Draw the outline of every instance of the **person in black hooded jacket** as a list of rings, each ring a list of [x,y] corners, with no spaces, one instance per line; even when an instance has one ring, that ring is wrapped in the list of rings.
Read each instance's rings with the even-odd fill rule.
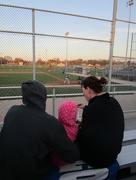
[[[50,162],[49,158],[50,154],[50,149],[53,148],[61,159],[69,163],[72,163],[79,159],[79,150],[76,144],[70,141],[67,136],[63,126],[56,118],[52,116],[45,112],[46,100],[47,95],[45,86],[39,82],[34,80],[29,80],[29,81],[22,83],[22,87],[23,105],[15,105],[10,108],[5,117],[3,127],[0,133],[0,180],[43,180],[48,172],[50,167]]]
[[[124,117],[122,109],[120,105],[117,100],[112,97],[109,96],[109,93],[102,93],[103,89],[103,87],[107,84],[107,80],[103,77],[102,76],[99,80],[98,78],[93,76],[89,76],[81,81],[81,86],[83,93],[85,97],[89,104],[85,106],[84,104],[80,103],[77,107],[83,109],[82,120],[81,129],[80,127],[76,142],[77,141],[78,142],[80,147],[81,159],[83,159],[86,163],[95,168],[102,168],[110,166],[116,161],[117,156],[120,152],[121,151],[123,135],[124,131]]]

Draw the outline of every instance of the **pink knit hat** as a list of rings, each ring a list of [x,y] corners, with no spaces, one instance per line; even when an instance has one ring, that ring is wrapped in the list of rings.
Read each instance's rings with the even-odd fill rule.
[[[58,121],[60,121],[63,125],[65,129],[70,140],[73,141],[76,139],[77,131],[78,133],[78,125],[76,123],[77,110],[77,106],[75,102],[71,101],[65,101],[62,103],[61,104],[58,111]]]
[[[72,141],[74,141],[76,138],[78,131],[78,125],[76,123],[77,110],[77,106],[75,102],[71,101],[64,101],[60,106],[58,112],[58,121],[60,121],[64,127],[66,131],[68,138]],[[68,163],[61,160],[55,152],[52,152],[51,159],[54,165],[57,166],[62,166],[68,164]]]

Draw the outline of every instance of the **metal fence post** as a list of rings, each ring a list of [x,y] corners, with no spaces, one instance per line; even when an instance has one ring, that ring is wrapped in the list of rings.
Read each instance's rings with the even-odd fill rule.
[[[37,79],[36,78],[36,74],[35,65],[35,11],[36,10],[32,9],[32,31],[33,37],[32,35],[33,41],[33,45],[32,43],[33,50],[32,48],[33,56],[33,80]]]
[[[53,107],[52,105],[53,109],[53,116],[55,116],[55,99],[56,97],[55,92],[56,94],[55,89],[55,85],[53,88]]]
[[[109,60],[110,60],[109,76],[108,79],[108,92],[110,92],[111,79],[112,69],[113,54],[114,43],[115,31],[116,21],[117,7],[118,0],[114,0],[114,3],[113,16],[112,24],[111,35],[110,50]]]

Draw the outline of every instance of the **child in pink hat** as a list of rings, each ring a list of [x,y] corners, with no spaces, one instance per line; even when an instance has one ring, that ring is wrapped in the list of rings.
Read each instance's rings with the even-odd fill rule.
[[[58,113],[58,121],[60,121],[63,125],[65,129],[69,139],[73,142],[74,141],[75,141],[78,131],[78,124],[76,124],[77,108],[77,106],[75,102],[71,101],[65,101],[63,102],[62,102],[59,108]],[[53,165],[60,166],[62,166],[68,164],[67,162],[61,161],[57,155],[56,155],[54,151],[53,151],[51,155],[51,158]]]

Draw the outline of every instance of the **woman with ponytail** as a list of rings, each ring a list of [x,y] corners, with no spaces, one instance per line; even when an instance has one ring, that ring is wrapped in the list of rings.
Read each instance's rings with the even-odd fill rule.
[[[122,109],[120,105],[117,100],[110,96],[108,92],[104,93],[103,94],[103,89],[107,83],[107,79],[103,78],[102,76],[99,80],[98,78],[93,76],[89,76],[81,81],[81,86],[83,93],[84,96],[88,103],[88,105],[80,104],[78,104],[78,108],[84,109],[83,110],[82,119],[82,123],[81,127],[78,132],[77,141],[80,147],[81,157],[81,159],[85,161],[86,163],[95,168],[101,168],[110,166],[116,161],[117,157],[121,150],[124,128],[124,118]]]

